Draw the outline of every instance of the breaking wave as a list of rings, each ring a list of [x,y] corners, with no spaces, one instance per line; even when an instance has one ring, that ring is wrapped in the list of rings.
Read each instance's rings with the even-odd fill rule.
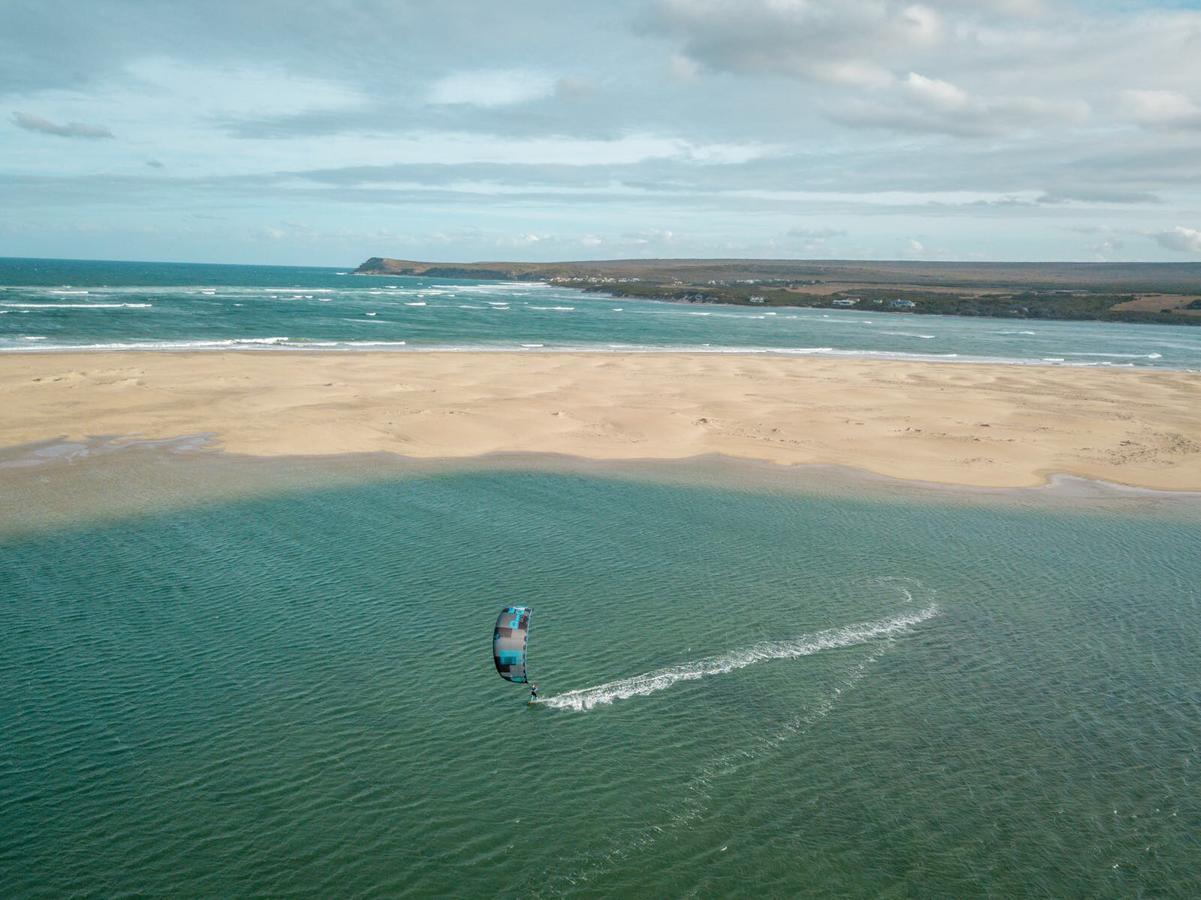
[[[153,304],[149,303],[56,303],[39,303],[7,302],[0,305],[5,307],[35,310],[40,309],[135,309],[152,308]]]

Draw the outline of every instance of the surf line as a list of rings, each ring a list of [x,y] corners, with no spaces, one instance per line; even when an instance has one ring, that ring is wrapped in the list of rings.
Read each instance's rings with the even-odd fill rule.
[[[558,709],[585,711],[619,700],[648,695],[671,687],[677,683],[728,673],[767,660],[796,658],[815,654],[827,650],[853,646],[905,632],[937,615],[939,611],[937,604],[931,604],[921,609],[878,621],[853,624],[807,634],[788,641],[763,641],[745,648],[590,687],[543,698],[539,704]]]

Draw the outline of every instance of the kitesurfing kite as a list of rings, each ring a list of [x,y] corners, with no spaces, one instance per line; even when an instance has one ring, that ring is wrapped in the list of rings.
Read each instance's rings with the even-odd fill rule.
[[[496,622],[493,639],[493,656],[498,675],[511,682],[523,684],[528,683],[526,664],[526,650],[528,633],[532,609],[528,607],[506,607],[501,611]]]

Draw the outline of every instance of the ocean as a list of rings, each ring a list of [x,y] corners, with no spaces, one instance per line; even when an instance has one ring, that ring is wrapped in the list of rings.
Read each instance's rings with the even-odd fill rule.
[[[951,491],[747,466],[574,466],[535,459],[421,469],[381,456],[325,461],[250,460],[197,450],[131,447],[0,469],[5,518],[0,551],[0,895],[373,896],[1196,896],[1201,893],[1201,515],[1194,502],[1138,492]],[[525,689],[498,679],[490,658],[492,623],[505,604],[532,606],[529,665],[543,701],[527,707]]]
[[[1188,327],[913,315],[870,310],[768,309],[631,300],[536,283],[351,275],[349,269],[0,259],[0,352],[57,351],[74,349],[203,350],[253,349],[396,350],[646,351],[739,352],[1092,366],[1201,369],[1201,330]]]
[[[711,460],[603,464],[533,456],[416,463],[383,454],[323,459],[250,459],[208,450],[202,437],[131,445],[102,439],[0,451],[0,896],[125,895],[240,896],[1112,896],[1201,896],[1201,509],[1195,499],[1060,480],[1052,488],[1020,491],[937,489],[842,471]],[[0,352],[112,349],[427,349],[765,352],[1201,369],[1201,331],[1167,327],[677,305],[623,300],[538,284],[350,276],[342,270],[0,260]],[[496,677],[489,652],[496,613],[510,603],[534,608],[528,663],[542,699]]]

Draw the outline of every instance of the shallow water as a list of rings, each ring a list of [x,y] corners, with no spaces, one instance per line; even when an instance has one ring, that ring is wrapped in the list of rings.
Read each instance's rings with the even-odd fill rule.
[[[769,894],[1190,896],[1200,892],[1201,793],[1195,784],[1201,735],[1201,544],[1195,516],[1140,505],[1137,515],[1045,503],[969,501],[660,481],[647,477],[510,469],[401,474],[336,485],[315,474],[261,496],[223,497],[88,525],[44,527],[0,544],[0,718],[0,895],[68,893],[522,895],[651,896]],[[490,668],[491,622],[508,602],[534,607],[530,667],[545,699],[535,708]],[[48,462],[33,478],[119,493],[134,475],[88,460]],[[197,455],[195,478],[214,478],[213,456]]]
[[[765,352],[823,356],[875,356],[952,361],[984,360],[1078,366],[1201,368],[1201,329],[1187,327],[926,316],[882,312],[676,304],[622,299],[541,284],[451,279],[355,276],[332,269],[0,259],[0,352],[47,352],[66,349],[217,350],[242,349],[355,349],[378,350],[464,349],[545,352],[572,350],[637,352],[670,349],[698,352]]]

